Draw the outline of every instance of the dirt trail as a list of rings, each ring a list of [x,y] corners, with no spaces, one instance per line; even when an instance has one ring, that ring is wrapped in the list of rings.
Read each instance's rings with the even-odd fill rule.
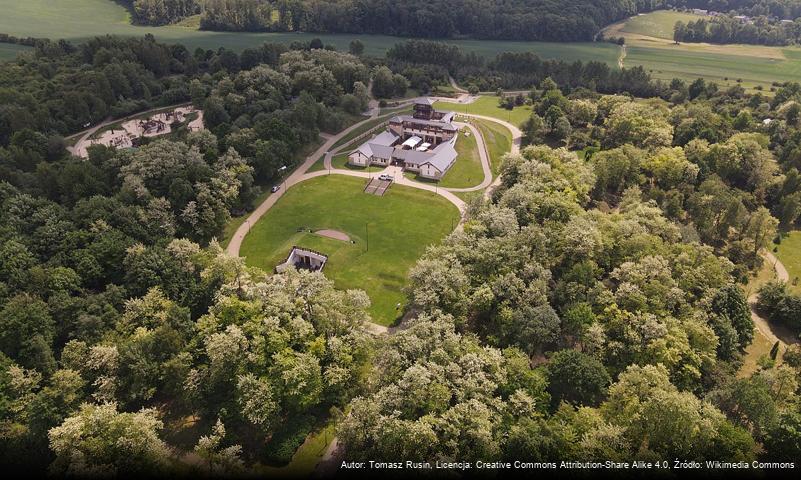
[[[759,332],[772,343],[779,341],[781,345],[796,344],[800,342],[797,337],[788,329],[780,325],[773,325],[766,319],[757,313],[756,308],[757,294],[755,293],[748,296],[748,301],[751,311],[751,316],[754,323]],[[776,275],[776,279],[785,283],[789,281],[789,274],[785,267],[772,252],[766,251],[762,253],[766,261],[770,263],[774,270]]]
[[[627,47],[625,44],[621,45],[621,49],[620,54],[618,60],[618,67],[622,70],[624,67],[624,61],[626,57],[627,53]]]

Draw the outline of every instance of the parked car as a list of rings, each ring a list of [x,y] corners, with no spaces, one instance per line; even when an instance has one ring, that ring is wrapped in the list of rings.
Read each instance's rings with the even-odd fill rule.
[[[379,176],[379,180],[388,181],[394,181],[394,177],[390,175],[384,174],[383,174]]]
[[[275,193],[280,189],[280,185],[275,185],[271,188],[271,192],[274,193]]]

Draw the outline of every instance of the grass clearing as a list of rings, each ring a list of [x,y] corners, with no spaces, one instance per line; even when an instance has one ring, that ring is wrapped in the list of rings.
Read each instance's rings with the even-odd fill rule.
[[[484,177],[481,160],[476,138],[468,128],[463,128],[459,133],[455,146],[458,156],[455,162],[442,178],[439,183],[439,187],[454,188],[464,188],[476,186],[481,183]]]
[[[240,253],[249,264],[270,271],[285,258],[294,244],[320,251],[330,257],[323,273],[341,289],[358,288],[366,291],[372,302],[370,312],[375,322],[386,326],[394,323],[402,311],[394,309],[397,303],[405,304],[405,297],[402,291],[410,268],[422,254],[428,245],[437,243],[459,223],[459,211],[445,199],[430,192],[394,185],[381,197],[363,193],[364,179],[332,175],[315,178],[293,186],[259,222],[251,228],[251,233],[245,238]],[[354,240],[354,244],[307,233],[326,228],[345,232]]]
[[[745,378],[749,377],[760,369],[759,360],[765,356],[769,355],[773,345],[757,328],[754,333],[754,337],[752,343],[746,349],[743,359],[743,363],[740,369],[737,373],[737,378]],[[776,364],[780,363],[784,348],[780,348]]]
[[[673,36],[674,26],[677,21],[681,21],[685,23],[707,17],[691,13],[668,10],[661,10],[646,14],[633,16],[623,24],[621,31],[626,33],[630,33],[672,40]]]
[[[436,102],[434,106],[437,110],[452,111],[463,113],[490,116],[513,124],[519,126],[530,117],[532,110],[531,106],[526,105],[515,107],[512,111],[499,107],[498,102],[498,97],[493,95],[486,95],[480,97],[471,104],[462,104],[447,102]]]
[[[781,243],[777,247],[777,251],[775,254],[779,260],[786,268],[789,275],[789,281],[788,288],[794,293],[801,294],[801,285],[799,285],[801,277],[801,231],[796,230],[790,232],[783,236]]]

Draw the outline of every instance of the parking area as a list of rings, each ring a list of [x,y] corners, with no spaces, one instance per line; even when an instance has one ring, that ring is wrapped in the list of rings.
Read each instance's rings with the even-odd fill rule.
[[[391,185],[393,180],[379,177],[373,177],[366,186],[364,190],[365,193],[372,194],[378,196],[383,196]]]

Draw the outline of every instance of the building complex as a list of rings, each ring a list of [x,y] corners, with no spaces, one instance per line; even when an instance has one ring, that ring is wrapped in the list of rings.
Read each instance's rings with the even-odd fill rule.
[[[454,112],[444,112],[435,110],[431,99],[426,98],[415,101],[413,115],[398,115],[389,120],[387,129],[362,144],[348,155],[350,165],[362,166],[377,165],[383,166],[398,165],[424,178],[437,179],[441,178],[453,164],[458,154],[454,148],[458,130],[453,123]]]

